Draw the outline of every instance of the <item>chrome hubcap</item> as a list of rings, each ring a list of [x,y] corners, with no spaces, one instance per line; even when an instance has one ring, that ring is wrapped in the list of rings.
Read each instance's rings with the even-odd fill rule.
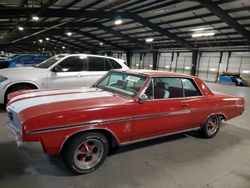
[[[219,126],[219,121],[217,117],[211,117],[208,122],[208,127],[207,125],[208,133],[209,135],[213,135],[217,130]]]
[[[101,159],[103,155],[103,151],[104,151],[102,143],[99,140],[95,139],[88,139],[79,145],[74,155],[74,159],[75,163],[78,168],[86,170],[91,168],[95,166]]]

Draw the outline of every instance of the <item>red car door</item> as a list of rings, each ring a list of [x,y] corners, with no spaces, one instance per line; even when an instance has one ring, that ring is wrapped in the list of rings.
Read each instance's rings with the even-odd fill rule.
[[[211,115],[210,109],[216,107],[216,103],[215,105],[214,101],[209,101],[207,97],[203,96],[201,92],[198,88],[196,84],[193,80],[193,79],[182,78],[182,81],[184,93],[185,98],[190,110],[190,117],[188,122],[188,126],[191,128],[195,128],[201,126],[204,122],[208,116],[210,113]]]
[[[181,78],[154,78],[145,93],[148,97],[148,99],[142,103],[136,103],[134,106],[134,112],[135,116],[134,123],[133,140],[136,140],[170,133],[179,132],[189,128],[188,121],[190,117],[190,113],[189,104],[187,103],[187,99],[183,97],[183,90],[182,85]]]

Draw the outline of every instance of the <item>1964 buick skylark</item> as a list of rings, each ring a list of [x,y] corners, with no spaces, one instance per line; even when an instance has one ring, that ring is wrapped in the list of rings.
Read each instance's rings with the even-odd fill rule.
[[[110,150],[115,146],[124,145],[168,135],[197,130],[206,138],[212,138],[219,132],[221,120],[227,120],[242,114],[244,110],[244,98],[231,96],[213,92],[197,77],[186,75],[156,71],[129,70],[111,71],[102,78],[91,88],[79,88],[67,89],[19,91],[9,95],[7,109],[9,119],[7,127],[15,134],[18,145],[28,142],[40,142],[45,152],[51,155],[62,154],[66,163],[70,170],[77,174],[84,174],[93,171],[101,165]]]

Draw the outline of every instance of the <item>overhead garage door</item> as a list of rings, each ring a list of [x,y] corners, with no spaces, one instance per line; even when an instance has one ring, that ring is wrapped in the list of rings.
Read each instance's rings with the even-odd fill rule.
[[[139,53],[134,53],[132,54],[131,67],[133,69],[140,69],[141,66],[142,68],[142,63],[141,54]]]
[[[199,67],[198,76],[202,79],[208,81],[216,82],[217,78],[218,71],[220,58],[220,53],[202,53],[200,59],[199,63]]]
[[[229,58],[228,68],[228,72],[231,72],[240,73],[244,79],[250,79],[250,53],[248,52],[234,52],[230,55],[232,56]]]
[[[172,53],[160,53],[158,65],[158,70],[164,70],[169,71],[171,70],[172,62]]]
[[[180,53],[178,57],[177,56],[176,72],[187,74],[191,74],[192,60],[192,54],[190,53]]]

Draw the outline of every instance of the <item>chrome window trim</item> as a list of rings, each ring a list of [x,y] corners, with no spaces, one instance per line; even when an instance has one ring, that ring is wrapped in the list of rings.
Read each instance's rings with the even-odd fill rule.
[[[193,80],[194,84],[195,83],[198,90],[201,94],[200,96],[194,96],[186,97],[184,96],[184,92],[182,80],[181,79],[183,93],[183,97],[171,98],[155,99],[149,99],[144,102],[149,101],[156,101],[169,100],[184,99],[196,98],[200,98],[204,97],[203,91],[202,93],[201,91],[194,79],[195,78],[191,78],[176,76],[168,76],[166,77],[160,77],[161,78],[176,78]],[[153,78],[160,78],[158,77],[160,76],[153,76],[150,78],[149,85],[148,83],[139,95],[140,97],[143,94],[145,94],[145,92],[150,84],[151,79],[152,81],[152,85],[153,83]],[[153,94],[154,96],[154,92],[153,90]]]

